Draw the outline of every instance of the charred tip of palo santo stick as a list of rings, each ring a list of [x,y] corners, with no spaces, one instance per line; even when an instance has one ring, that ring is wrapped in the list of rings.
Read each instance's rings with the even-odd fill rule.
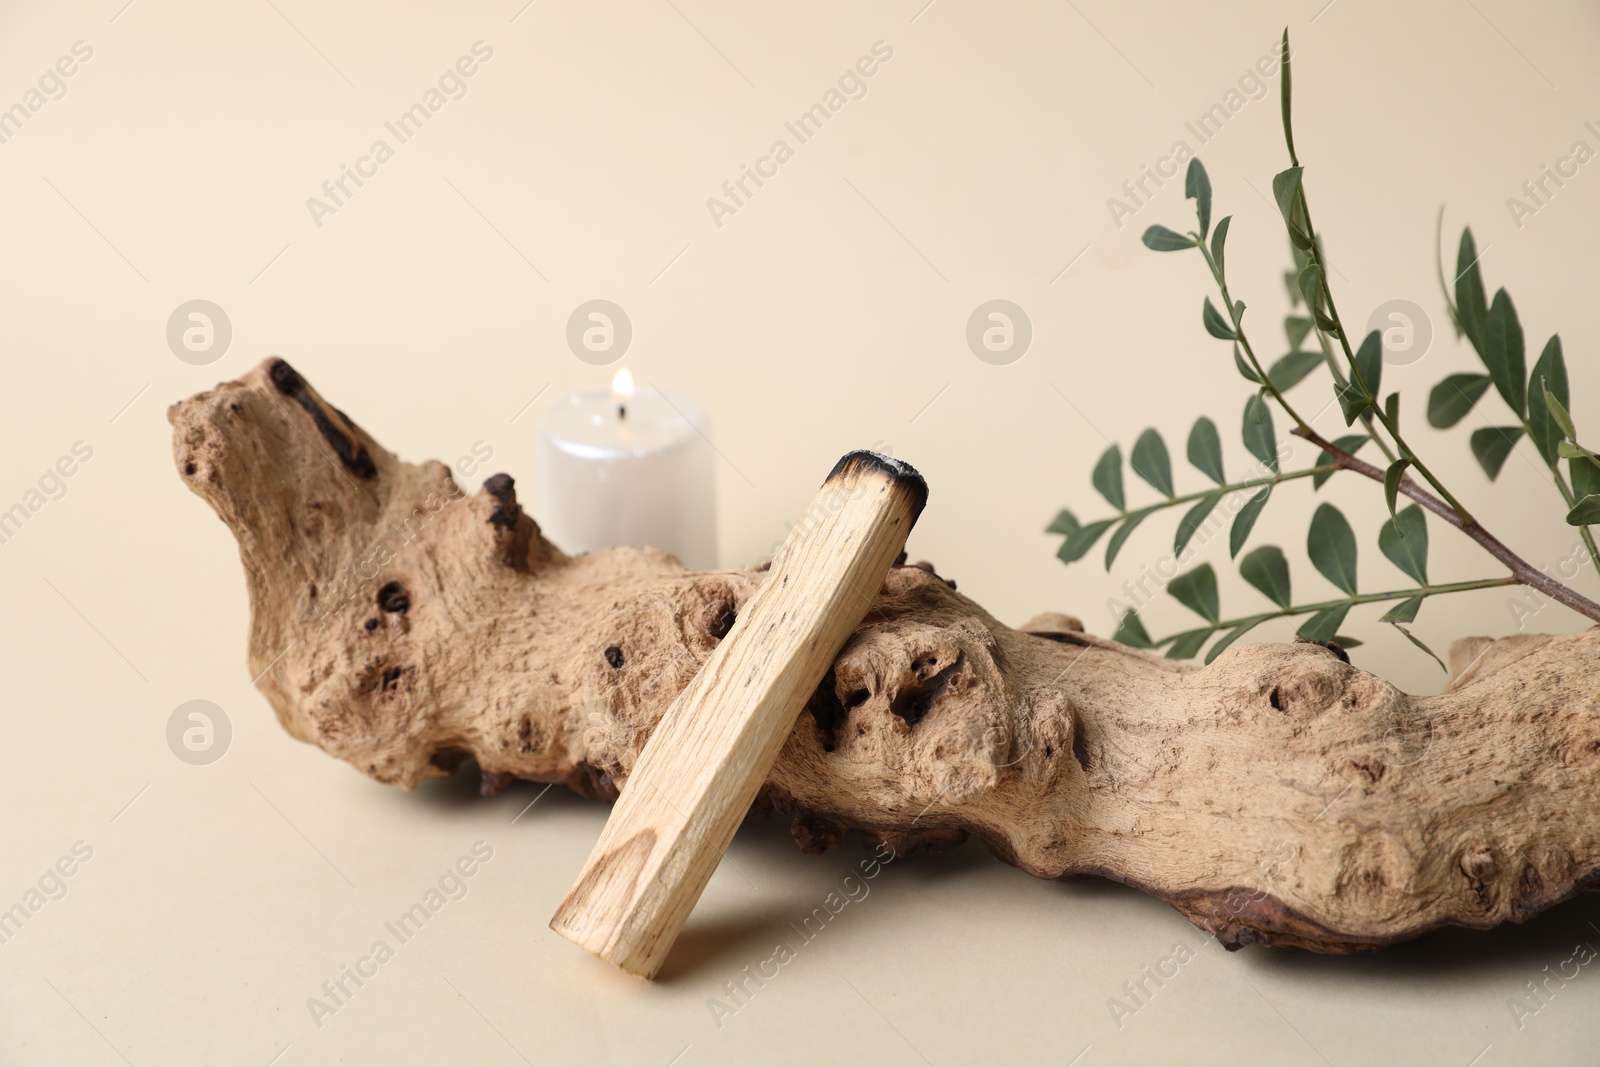
[[[883,475],[905,492],[912,504],[912,522],[916,520],[925,506],[928,498],[928,486],[922,475],[908,463],[870,450],[855,450],[841,457],[824,482],[824,486],[849,477],[872,473]]]

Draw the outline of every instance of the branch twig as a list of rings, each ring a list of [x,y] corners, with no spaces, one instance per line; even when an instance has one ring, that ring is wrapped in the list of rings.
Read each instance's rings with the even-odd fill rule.
[[[1456,509],[1405,476],[1400,480],[1399,491],[1468,536],[1509,569],[1517,580],[1595,622],[1600,623],[1600,605],[1545,574],[1521,558],[1474,520],[1462,520]],[[1382,483],[1385,475],[1382,470],[1341,450],[1312,430],[1298,426],[1290,431],[1322,449],[1338,466]]]

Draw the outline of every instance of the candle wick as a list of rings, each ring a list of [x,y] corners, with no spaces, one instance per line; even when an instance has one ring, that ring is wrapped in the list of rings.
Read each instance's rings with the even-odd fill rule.
[[[618,408],[617,408],[619,420],[625,420],[627,412],[626,406],[622,404],[618,404]]]

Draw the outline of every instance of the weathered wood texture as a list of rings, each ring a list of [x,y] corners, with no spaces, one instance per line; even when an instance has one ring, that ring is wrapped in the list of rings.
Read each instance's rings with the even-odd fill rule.
[[[998,857],[1042,878],[1101,875],[1161,897],[1230,947],[1255,941],[1336,952],[1375,948],[1445,924],[1482,928],[1527,918],[1598,879],[1600,851],[1600,627],[1567,637],[1526,636],[1457,645],[1452,689],[1437,697],[1411,697],[1315,644],[1236,645],[1205,669],[1186,666],[1085,634],[1066,616],[1043,616],[1016,630],[1001,624],[926,568],[896,566],[785,743],[756,805],[790,814],[800,847],[820,852],[854,829],[903,851],[979,836]],[[768,575],[760,570],[691,572],[657,550],[611,549],[570,559],[542,538],[503,474],[464,496],[442,463],[403,464],[322,399],[287,364],[271,359],[245,376],[172,407],[175,462],[186,483],[215,509],[239,541],[251,602],[249,668],[287,730],[381,781],[407,788],[476,758],[488,792],[516,778],[562,783],[585,795],[613,800],[655,725]]]

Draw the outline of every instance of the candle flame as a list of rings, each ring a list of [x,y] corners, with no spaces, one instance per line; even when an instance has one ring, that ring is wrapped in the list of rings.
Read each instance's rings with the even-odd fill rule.
[[[611,393],[614,400],[625,401],[632,398],[635,393],[634,379],[630,371],[625,368],[620,368],[614,376],[611,387]]]

